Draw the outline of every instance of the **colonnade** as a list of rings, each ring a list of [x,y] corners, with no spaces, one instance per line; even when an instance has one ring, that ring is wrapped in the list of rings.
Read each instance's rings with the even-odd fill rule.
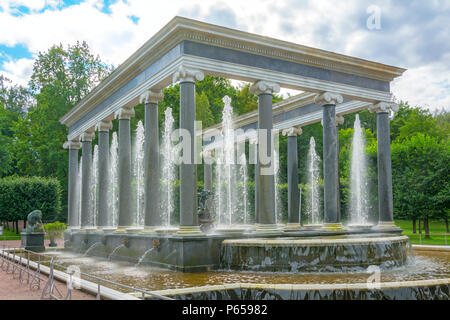
[[[79,228],[87,230],[94,227],[98,230],[109,226],[108,195],[109,132],[112,127],[111,122],[113,117],[110,115],[76,139],[65,143],[64,147],[69,150],[68,224],[73,229]],[[249,142],[257,144],[257,163],[255,173],[255,190],[256,232],[276,232],[278,228],[275,215],[275,185],[273,165],[273,130],[272,94],[279,92],[280,86],[275,83],[262,80],[254,83],[250,91],[258,96],[258,137]],[[336,105],[343,102],[342,96],[336,93],[324,92],[316,96],[315,103],[322,106],[323,118],[324,211],[324,229],[337,230],[342,228],[339,206],[338,161],[338,137],[336,118],[340,119],[340,115],[336,116]],[[145,224],[142,232],[151,232],[161,224],[159,209],[160,198],[159,189],[159,155],[158,103],[163,97],[162,92],[151,88],[140,97],[140,101],[145,107],[145,141],[144,156],[145,180],[144,185],[145,211]],[[389,123],[389,111],[396,111],[397,107],[394,103],[380,102],[369,107],[370,111],[377,113],[378,167],[379,228],[394,228]],[[133,222],[131,176],[131,143],[130,120],[134,115],[134,107],[125,106],[115,112],[114,117],[119,120],[118,175],[118,226],[115,232],[125,232],[131,227]],[[197,212],[197,165],[195,161],[195,138],[190,138],[191,153],[182,158],[190,160],[180,163],[180,218],[179,235],[201,235]],[[193,70],[180,67],[173,76],[173,82],[180,82],[180,110],[179,127],[190,133],[191,137],[195,137],[195,83],[205,77],[200,70]],[[292,127],[282,131],[288,138],[288,227],[299,227],[301,222],[298,214],[299,206],[297,138],[302,132],[300,127]],[[98,219],[94,224],[89,188],[92,177],[92,141],[95,135],[98,130],[98,152],[99,156],[98,171]],[[82,147],[81,202],[77,196],[76,183],[78,175],[78,150]],[[212,165],[205,162],[205,188],[212,188]],[[81,218],[79,214],[78,205],[81,205]]]

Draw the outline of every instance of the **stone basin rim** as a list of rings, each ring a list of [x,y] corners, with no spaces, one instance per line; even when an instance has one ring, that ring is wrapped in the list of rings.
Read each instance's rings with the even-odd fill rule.
[[[213,291],[218,291],[242,288],[240,289],[281,290],[372,290],[367,287],[367,283],[353,283],[347,284],[343,283],[335,284],[279,284],[253,283],[235,283],[233,284],[211,285],[182,288],[158,290],[152,291],[152,293],[166,296]],[[379,290],[415,287],[420,287],[436,285],[446,285],[450,284],[450,278],[444,278],[440,279],[417,280],[403,281],[379,282]]]
[[[329,245],[350,244],[361,245],[379,243],[385,243],[402,242],[410,240],[407,236],[399,236],[385,237],[387,236],[378,238],[372,237],[367,237],[343,239],[300,239],[296,238],[274,239],[255,238],[245,239],[227,239],[222,242],[223,245],[232,246],[271,246],[269,245],[278,246],[289,246],[312,245]]]

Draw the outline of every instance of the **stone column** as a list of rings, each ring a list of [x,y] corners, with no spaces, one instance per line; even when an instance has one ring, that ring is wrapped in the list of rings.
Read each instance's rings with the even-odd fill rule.
[[[133,219],[132,202],[131,177],[131,143],[130,122],[130,118],[134,116],[134,108],[132,107],[127,108],[123,107],[115,113],[115,117],[119,119],[118,156],[118,208],[119,206],[118,215],[119,215],[117,233],[122,233],[134,223]]]
[[[299,201],[298,174],[298,161],[297,140],[297,136],[302,134],[302,128],[292,127],[287,129],[283,130],[282,134],[288,137],[287,145],[288,151],[288,163],[287,167],[288,187],[288,223],[286,226],[287,229],[293,229],[301,227],[301,223],[299,213]]]
[[[98,219],[97,228],[101,229],[105,227],[109,227],[108,224],[109,218],[108,220],[109,208],[108,202],[109,188],[109,153],[110,155],[109,146],[109,130],[112,129],[112,124],[111,119],[106,119],[101,121],[97,124],[96,128],[98,132],[98,189]]]
[[[257,188],[258,206],[257,211],[258,219],[257,232],[277,232],[278,230],[276,223],[275,208],[275,189],[274,172],[273,149],[273,139],[272,132],[273,126],[272,103],[272,93],[278,93],[281,87],[275,83],[264,81],[259,81],[252,85],[250,89],[252,93],[258,95],[258,111],[259,115],[258,122],[258,175]]]
[[[180,123],[179,128],[189,134],[189,143],[183,143],[191,149],[185,151],[190,153],[190,157],[184,156],[180,166],[180,227],[177,234],[182,235],[199,235],[203,234],[200,230],[197,209],[197,174],[195,160],[195,116],[196,112],[195,97],[195,82],[203,80],[204,74],[198,70],[185,69],[182,65],[173,76],[173,82],[180,82]],[[188,137],[184,135],[183,139]]]
[[[160,164],[159,160],[160,156],[159,145],[158,105],[158,102],[163,100],[163,95],[161,91],[148,90],[140,98],[140,103],[144,103],[145,107],[145,139],[144,162],[145,177],[144,188],[145,200],[144,209],[145,211],[144,232],[151,232],[157,227],[161,226],[160,205]]]
[[[85,132],[81,135],[82,147],[82,172],[81,201],[81,229],[91,229],[94,227],[93,218],[91,194],[92,178],[92,141],[95,136],[95,131],[91,130]]]
[[[78,190],[79,190],[77,181],[78,179],[78,150],[81,146],[79,141],[72,140],[64,143],[63,147],[69,150],[69,161],[68,184],[68,216],[67,221],[69,229],[76,229],[80,227],[79,207],[81,204],[79,203]]]
[[[398,105],[394,103],[380,102],[380,103],[370,106],[369,111],[377,113],[377,135],[378,157],[377,161],[378,165],[378,192],[379,214],[379,222],[376,228],[385,229],[397,229],[394,223],[393,214],[393,202],[392,179],[391,157],[390,144],[390,134],[389,113],[391,109],[395,113],[398,109]]]
[[[322,105],[323,109],[323,155],[324,177],[324,223],[323,228],[329,230],[339,230],[343,228],[339,216],[337,202],[338,201],[337,192],[338,185],[337,184],[338,179],[337,160],[337,140],[336,119],[335,108],[337,103],[342,103],[343,99],[341,95],[327,92],[316,96],[315,100],[316,104]]]

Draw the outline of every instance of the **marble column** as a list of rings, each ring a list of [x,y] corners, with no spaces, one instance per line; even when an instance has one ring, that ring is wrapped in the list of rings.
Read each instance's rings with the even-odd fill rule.
[[[75,140],[64,142],[63,147],[69,150],[69,161],[68,184],[68,216],[67,221],[69,229],[76,229],[80,227],[79,206],[80,206],[78,192],[78,152],[81,146],[80,142]]]
[[[272,93],[277,93],[281,90],[278,84],[266,81],[259,81],[252,85],[250,89],[252,93],[258,96],[258,112],[259,116],[258,121],[258,176],[257,187],[258,207],[257,209],[258,223],[256,231],[261,232],[277,232],[278,230],[276,223],[275,208],[275,189],[273,151],[273,137],[272,133],[273,125],[272,102]]]
[[[81,135],[82,147],[82,169],[81,204],[81,228],[86,230],[87,229],[92,229],[95,224],[93,220],[93,208],[91,196],[92,178],[92,141],[95,136],[95,131],[90,130],[85,132]]]
[[[299,212],[299,189],[298,185],[299,181],[298,176],[298,159],[297,140],[297,136],[302,134],[302,129],[297,127],[292,127],[282,131],[282,134],[288,137],[287,145],[288,153],[287,177],[288,179],[288,223],[286,226],[287,229],[301,228],[301,224]]]
[[[109,153],[110,155],[109,146],[109,130],[112,129],[112,124],[111,119],[106,119],[101,121],[97,124],[96,128],[98,132],[98,217],[97,228],[101,229],[105,227],[109,227],[108,224],[109,218],[108,220],[109,208],[108,202],[109,190]]]
[[[134,213],[132,210],[132,203],[131,174],[131,143],[130,120],[134,115],[134,107],[124,107],[115,112],[115,117],[119,119],[118,150],[118,208],[119,206],[118,215],[118,227],[116,231],[118,233],[126,232],[126,229],[131,227],[134,222],[133,219]]]
[[[144,209],[145,215],[144,228],[144,232],[150,232],[161,225],[160,204],[160,165],[159,136],[158,113],[158,102],[163,100],[163,95],[161,91],[149,90],[140,97],[140,103],[144,103],[145,109],[145,138],[144,161],[145,178],[144,187],[145,200]]]
[[[190,157],[185,156],[180,165],[180,227],[177,234],[182,235],[199,235],[203,234],[200,229],[197,208],[197,173],[195,161],[195,117],[196,113],[195,94],[195,82],[203,80],[204,75],[201,71],[188,69],[181,66],[175,73],[173,77],[173,82],[180,82],[180,116],[179,128],[188,134],[182,138],[189,136],[189,141],[182,144],[189,146]]]
[[[342,96],[331,92],[326,92],[316,96],[315,100],[316,104],[322,105],[323,109],[323,160],[324,172],[323,176],[324,180],[324,223],[323,228],[330,230],[339,230],[343,228],[339,217],[337,201],[338,201],[337,184],[338,178],[337,161],[337,141],[336,116],[335,112],[336,104],[344,102]]]
[[[398,112],[398,105],[394,103],[380,102],[380,103],[370,106],[369,111],[377,113],[377,136],[378,156],[377,160],[378,166],[378,192],[379,214],[379,222],[376,228],[385,229],[397,229],[394,223],[393,214],[393,202],[392,179],[391,157],[390,142],[390,136],[389,111]]]

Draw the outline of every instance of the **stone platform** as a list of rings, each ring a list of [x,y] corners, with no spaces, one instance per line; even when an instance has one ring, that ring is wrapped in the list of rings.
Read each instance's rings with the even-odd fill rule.
[[[88,255],[108,258],[112,260],[132,262],[136,263],[141,259],[140,264],[147,265],[183,272],[201,272],[223,268],[228,265],[220,259],[225,257],[223,251],[228,241],[248,241],[248,239],[259,239],[265,241],[282,237],[311,239],[315,237],[323,237],[353,235],[378,235],[380,231],[372,230],[347,230],[336,232],[308,230],[301,230],[266,234],[262,233],[250,233],[238,234],[234,233],[226,234],[213,234],[193,236],[182,236],[174,234],[124,233],[115,233],[111,231],[89,230],[67,230],[64,235],[65,239],[65,249],[74,252],[84,253],[89,250]],[[398,235],[402,230],[396,229],[383,230],[383,234]]]

